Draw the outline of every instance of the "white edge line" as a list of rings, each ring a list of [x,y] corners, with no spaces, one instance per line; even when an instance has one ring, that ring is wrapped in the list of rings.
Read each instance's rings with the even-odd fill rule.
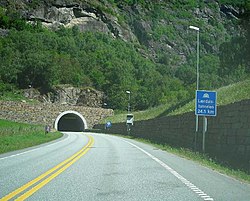
[[[152,155],[143,149],[132,143],[128,141],[124,140],[122,140],[129,144],[141,151],[147,155],[152,159],[158,163],[167,170],[178,179],[184,184],[191,190],[193,191],[194,189],[197,190],[198,190],[204,194],[199,195],[199,194],[197,195],[205,200],[209,200],[213,201],[214,199],[208,195],[204,193],[204,192],[194,185],[189,185],[192,183],[185,178],[181,175],[166,164],[162,161],[156,157]],[[187,183],[188,182],[190,183]],[[205,195],[207,196],[204,196]]]
[[[22,155],[35,151],[39,150],[39,149],[54,145],[65,141],[67,138],[68,140],[69,135],[67,133],[67,137],[64,139],[60,141],[58,141],[54,143],[52,143],[48,145],[40,147],[33,149],[27,151],[12,155],[1,158],[0,159],[1,160],[2,160],[18,156]]]

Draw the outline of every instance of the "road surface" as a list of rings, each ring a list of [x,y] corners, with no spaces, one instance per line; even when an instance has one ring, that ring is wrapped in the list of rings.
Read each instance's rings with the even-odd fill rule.
[[[233,201],[250,201],[250,185],[236,180],[199,165],[197,163],[187,160],[145,144],[137,142],[133,140],[102,134],[78,133],[65,133],[64,137],[56,141],[36,147],[16,152],[0,155],[0,200],[61,200],[112,201],[200,201],[204,200]]]

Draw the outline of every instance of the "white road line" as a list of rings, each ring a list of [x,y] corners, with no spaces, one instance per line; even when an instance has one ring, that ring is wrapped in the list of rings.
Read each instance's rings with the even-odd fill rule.
[[[53,145],[54,146],[56,144],[63,142],[68,139],[69,135],[67,135],[67,137],[63,140],[53,143],[50,144],[45,146],[33,149],[27,151],[12,155],[1,158],[0,159],[1,160],[2,160],[18,156],[26,154],[31,152],[36,151],[42,148],[52,146]]]
[[[207,194],[204,193],[203,194],[199,194],[200,197],[201,195],[201,197]]]
[[[201,190],[181,175],[166,164],[162,161],[156,157],[146,151],[134,144],[128,141],[124,140],[122,140],[129,144],[138,149],[147,155],[152,159],[158,163],[167,170],[173,175],[177,178],[191,190],[204,200],[207,201],[213,201],[214,199],[210,197],[210,196],[206,194]]]
[[[204,196],[200,196],[205,199],[209,198],[209,196],[205,195]]]

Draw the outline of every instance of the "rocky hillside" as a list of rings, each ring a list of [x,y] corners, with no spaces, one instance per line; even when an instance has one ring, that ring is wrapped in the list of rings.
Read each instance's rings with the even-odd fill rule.
[[[143,109],[171,101],[176,102],[185,100],[191,97],[195,89],[196,75],[196,32],[188,28],[191,24],[200,28],[200,86],[204,89],[216,88],[225,84],[243,79],[250,70],[249,66],[241,63],[243,56],[248,51],[243,51],[238,55],[239,48],[243,43],[244,31],[240,25],[243,9],[238,5],[226,4],[227,0],[185,1],[178,0],[174,1],[150,0],[60,0],[0,0],[0,14],[2,42],[2,55],[6,63],[0,64],[2,71],[1,79],[3,83],[9,82],[24,89],[30,82],[43,89],[49,89],[54,84],[71,84],[79,86],[90,86],[104,92],[111,107],[123,110],[127,104],[126,90],[134,91],[131,99],[134,109]],[[19,15],[27,22],[34,25],[37,30],[33,31],[29,28],[22,28],[22,21],[15,19]],[[40,25],[54,31],[56,35],[39,29]],[[12,48],[12,55],[6,54],[5,48]],[[12,63],[15,63],[15,68],[11,70],[14,74],[10,75],[6,72],[13,67]],[[13,26],[20,32],[13,32]],[[29,49],[36,49],[32,54]],[[8,43],[15,44],[8,47]],[[33,68],[34,62],[37,67]],[[67,28],[73,31],[66,31]],[[232,63],[231,60],[237,61]]]
[[[62,26],[69,28],[76,26],[82,31],[91,31],[102,32],[108,34],[115,38],[117,38],[137,44],[138,49],[146,56],[148,56],[158,62],[166,65],[177,66],[186,62],[188,57],[194,52],[196,36],[188,27],[192,25],[200,27],[201,31],[201,51],[205,54],[217,54],[221,44],[240,33],[236,24],[239,14],[239,9],[227,5],[221,4],[216,0],[208,0],[198,3],[195,1],[175,1],[172,3],[159,0],[153,1],[146,0],[133,3],[138,1],[124,1],[104,0],[100,1],[92,0],[45,0],[41,1],[35,0],[25,0],[7,1],[1,0],[1,5],[15,7],[22,11],[22,16],[26,18],[29,22],[41,21],[44,26],[55,30]]]
[[[41,94],[38,90],[33,88],[25,89],[23,92],[24,97],[25,97],[31,100],[36,100],[40,102],[46,103],[50,103],[75,106],[81,106],[97,108],[103,107],[105,106],[104,101],[104,95],[102,92],[95,90],[91,88],[79,88],[73,87],[69,85],[56,85],[50,92],[46,94]]]

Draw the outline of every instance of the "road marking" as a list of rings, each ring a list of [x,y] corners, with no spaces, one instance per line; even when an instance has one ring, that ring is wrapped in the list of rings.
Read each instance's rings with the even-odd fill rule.
[[[45,146],[33,149],[20,153],[8,156],[1,158],[0,159],[1,160],[2,160],[18,156],[22,155],[35,151],[39,150],[39,149],[54,145],[59,143],[63,142],[68,139],[69,135],[66,137],[66,138],[60,141],[53,143],[50,144]]]
[[[15,200],[24,200],[29,197],[33,194],[38,190],[47,184],[52,180],[59,175],[65,170],[75,163],[77,161],[90,150],[91,146],[94,144],[94,140],[92,136],[86,135],[89,139],[88,143],[79,151],[73,155],[69,158],[57,165],[41,175],[29,182],[0,199],[0,201],[6,201],[11,199],[16,196],[17,196],[22,193],[24,194],[20,196]],[[26,192],[24,191],[28,189],[28,188],[32,188]],[[45,179],[43,178],[48,177]]]
[[[138,146],[126,140],[122,140],[129,144],[138,149],[144,153],[152,159],[158,163],[167,170],[173,175],[177,178],[191,190],[195,193],[197,193],[199,197],[206,201],[213,201],[214,199],[208,195],[206,194],[201,190],[185,178],[177,172],[174,170],[169,166],[159,159],[146,151]]]

